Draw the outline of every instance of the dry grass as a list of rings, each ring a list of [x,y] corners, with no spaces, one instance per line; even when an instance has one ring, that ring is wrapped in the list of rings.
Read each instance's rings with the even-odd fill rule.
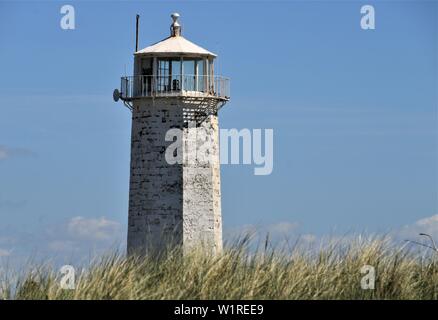
[[[76,272],[76,290],[65,290],[60,288],[59,281],[60,275],[49,267],[41,267],[35,272],[22,275],[14,283],[6,279],[0,280],[0,298],[7,299],[438,299],[438,257],[394,246],[384,239],[356,240],[348,244],[333,243],[317,250],[308,250],[298,246],[288,250],[269,250],[265,248],[256,252],[247,249],[247,238],[226,250],[222,255],[214,257],[195,252],[183,257],[175,251],[160,259],[148,257],[139,257],[125,258],[118,254],[103,257],[89,266],[87,271]],[[359,282],[363,276],[359,271],[363,265],[375,266],[377,278],[374,290],[362,290]]]

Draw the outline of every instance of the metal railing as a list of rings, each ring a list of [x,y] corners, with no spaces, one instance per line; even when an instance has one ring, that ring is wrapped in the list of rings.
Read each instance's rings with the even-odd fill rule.
[[[230,84],[229,79],[219,76],[181,75],[158,76],[142,75],[136,76],[121,77],[121,99],[128,99],[145,97],[172,96],[213,97],[225,99],[230,99]]]

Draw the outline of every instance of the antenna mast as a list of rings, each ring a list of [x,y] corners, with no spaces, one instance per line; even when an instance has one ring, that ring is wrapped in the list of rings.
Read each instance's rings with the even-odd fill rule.
[[[136,37],[135,52],[139,51],[138,50],[138,35],[139,23],[139,19],[140,17],[137,13],[136,18]]]

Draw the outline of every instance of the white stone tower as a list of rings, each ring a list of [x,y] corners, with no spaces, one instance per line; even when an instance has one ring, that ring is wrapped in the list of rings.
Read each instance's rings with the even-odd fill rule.
[[[180,246],[184,252],[194,247],[201,247],[214,254],[222,250],[222,239],[220,177],[218,111],[229,99],[229,79],[214,75],[214,61],[216,55],[183,38],[178,20],[179,14],[172,14],[173,23],[170,29],[170,36],[161,41],[134,53],[134,75],[121,78],[121,91],[115,90],[114,97],[116,101],[120,98],[132,112],[131,161],[128,230],[128,254],[158,253],[169,247]],[[175,163],[169,163],[166,156],[171,144],[176,145],[179,140],[181,148],[173,151],[172,155],[182,160]],[[194,146],[201,144],[208,161],[198,156],[193,158]],[[180,133],[180,137],[168,142],[166,136],[172,130]]]

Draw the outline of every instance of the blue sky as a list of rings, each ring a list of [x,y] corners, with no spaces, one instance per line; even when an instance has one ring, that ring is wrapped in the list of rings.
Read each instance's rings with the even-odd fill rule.
[[[132,73],[135,14],[140,13],[140,48],[168,36],[171,12],[180,12],[185,37],[219,55],[217,71],[231,78],[232,99],[220,112],[221,128],[274,128],[274,172],[268,176],[253,176],[253,166],[222,166],[222,212],[225,230],[237,230],[249,225],[301,234],[322,235],[355,231],[382,232],[411,226],[415,231],[428,221],[427,230],[438,233],[437,107],[438,101],[438,3],[434,1],[357,1],[207,2],[44,1],[24,2],[0,1],[0,211],[0,257],[27,256],[31,252],[66,254],[85,251],[124,239],[127,219],[131,114],[123,105],[112,101],[112,91],[119,86],[120,76]],[[365,4],[375,5],[376,30],[360,29],[360,7]],[[76,30],[62,30],[60,8],[65,4],[74,5],[76,13]]]

